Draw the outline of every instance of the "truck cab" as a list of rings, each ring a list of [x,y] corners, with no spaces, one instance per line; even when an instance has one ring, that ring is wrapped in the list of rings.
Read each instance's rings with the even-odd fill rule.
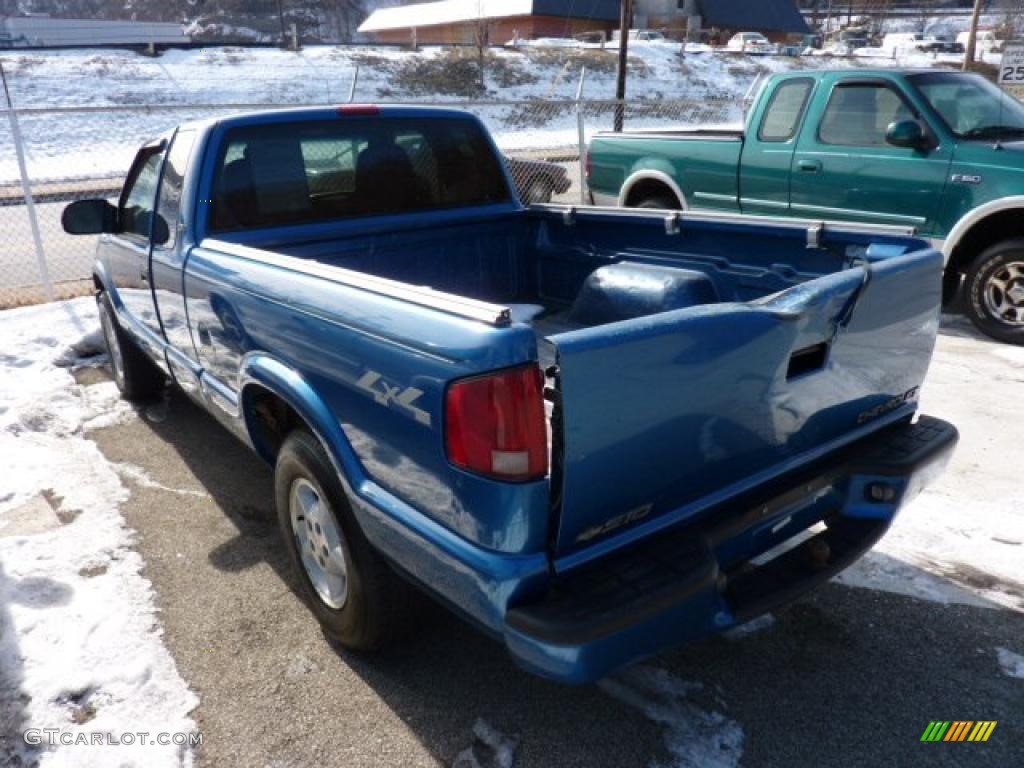
[[[964,285],[966,314],[989,336],[1012,343],[1024,344],[1024,106],[978,75],[942,70],[841,70],[785,73],[771,77],[756,97],[742,128],[601,134],[592,141],[590,188],[596,203],[632,206],[717,209],[757,215],[784,216],[908,226],[943,250],[947,263],[943,294],[948,303]]]

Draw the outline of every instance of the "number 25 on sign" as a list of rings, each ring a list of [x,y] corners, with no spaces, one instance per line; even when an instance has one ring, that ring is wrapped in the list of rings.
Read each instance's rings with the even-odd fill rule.
[[[998,82],[1001,84],[1024,84],[1024,45],[1006,45],[1004,49],[1001,63],[999,67],[999,73]]]

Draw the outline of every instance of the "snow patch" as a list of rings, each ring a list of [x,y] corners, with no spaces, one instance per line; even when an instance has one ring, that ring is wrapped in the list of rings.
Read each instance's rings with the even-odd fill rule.
[[[996,649],[999,663],[1002,670],[1008,676],[1021,679],[1024,679],[1024,656],[1000,647]]]
[[[473,727],[474,742],[457,755],[452,764],[452,768],[512,768],[519,741],[519,736],[509,736],[499,731],[482,718],[478,718]]]
[[[723,635],[727,640],[740,640],[748,636],[762,632],[772,627],[775,623],[775,617],[769,613],[757,617],[745,623],[736,626],[724,632]]]
[[[0,521],[28,508],[57,516],[34,535],[6,525],[0,531],[0,764],[99,766],[116,765],[177,768],[193,764],[190,749],[177,745],[159,746],[138,740],[133,745],[71,745],[28,747],[20,734],[28,728],[53,728],[77,738],[98,734],[193,732],[196,725],[187,715],[199,702],[180,677],[158,628],[151,585],[141,574],[144,562],[131,547],[133,534],[117,510],[128,494],[109,462],[83,433],[86,428],[128,416],[110,383],[85,386],[76,383],[68,370],[98,352],[96,307],[91,298],[0,312],[4,343],[0,369]],[[61,343],[76,338],[67,349]]]
[[[598,683],[605,692],[624,703],[641,711],[649,720],[665,727],[664,742],[673,759],[668,763],[651,763],[651,768],[737,768],[742,755],[743,731],[737,723],[719,712],[706,710],[691,700],[704,690],[703,683],[680,680],[666,670],[639,665],[628,668]],[[724,708],[724,702],[715,695],[718,704]]]
[[[114,470],[122,477],[140,486],[181,495],[205,498],[209,497],[208,492],[189,489],[175,488],[160,483],[154,479],[140,467],[126,463],[113,464]]]
[[[1024,516],[1020,504],[1020,448],[1015,430],[1007,426],[1024,422],[1024,401],[1019,397],[1024,350],[982,339],[972,332],[962,333],[942,319],[950,332],[940,334],[933,361],[922,391],[921,411],[951,421],[960,432],[960,441],[945,472],[929,488],[900,512],[891,528],[870,553],[836,578],[840,584],[877,589],[943,603],[956,603],[1024,611]]]

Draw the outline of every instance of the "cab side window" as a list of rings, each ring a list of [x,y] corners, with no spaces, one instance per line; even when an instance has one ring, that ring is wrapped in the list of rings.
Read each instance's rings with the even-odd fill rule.
[[[142,150],[138,155],[122,195],[119,213],[119,231],[124,234],[133,235],[148,239],[150,235],[161,162],[163,158],[163,149],[158,147]]]
[[[194,139],[194,131],[180,131],[175,137],[167,158],[161,183],[157,213],[166,226],[167,238],[166,242],[156,244],[171,248],[176,244],[184,179]]]
[[[759,140],[765,142],[786,142],[793,138],[800,122],[814,81],[808,77],[786,81],[778,86],[772,96],[761,124],[758,136]]]
[[[897,91],[885,84],[859,83],[846,85],[840,84],[832,92],[819,129],[819,138],[822,143],[835,145],[877,147],[886,146],[885,135],[890,122],[914,119],[914,114]]]

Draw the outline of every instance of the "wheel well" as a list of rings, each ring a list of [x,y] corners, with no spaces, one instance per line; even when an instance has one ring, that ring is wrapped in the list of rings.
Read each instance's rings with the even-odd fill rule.
[[[676,209],[682,207],[674,191],[665,183],[656,179],[641,179],[630,188],[625,201],[626,207],[633,206],[646,199],[656,197],[662,197],[674,201]]]
[[[1020,209],[1008,209],[990,215],[973,225],[960,240],[952,251],[948,270],[957,273],[966,272],[971,262],[987,248],[1001,241],[1015,237],[1024,237],[1024,212]]]
[[[278,395],[259,385],[251,384],[243,392],[242,408],[255,450],[264,460],[273,465],[284,440],[293,429],[305,423],[300,414]]]

